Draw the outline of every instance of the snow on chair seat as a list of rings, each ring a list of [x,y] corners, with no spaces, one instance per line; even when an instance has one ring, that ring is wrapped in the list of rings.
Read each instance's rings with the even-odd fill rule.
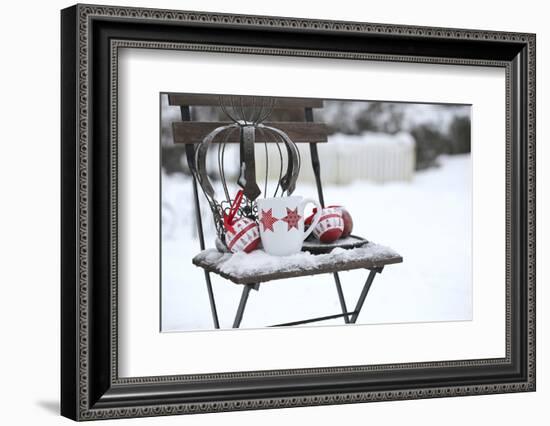
[[[219,252],[215,249],[206,249],[193,258],[193,264],[213,273],[217,274],[237,284],[251,284],[287,278],[337,272],[355,269],[372,269],[381,268],[389,264],[402,263],[402,257],[392,249],[384,246],[370,242],[361,247],[350,249],[335,248],[330,253],[314,255],[308,252],[303,252],[293,255],[280,257],[268,255],[261,249],[248,254],[242,253],[235,254]]]

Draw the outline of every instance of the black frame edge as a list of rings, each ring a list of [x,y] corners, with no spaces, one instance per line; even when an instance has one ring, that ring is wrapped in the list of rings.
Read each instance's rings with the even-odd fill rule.
[[[77,111],[75,107],[77,99],[77,50],[78,42],[77,35],[78,5],[61,10],[61,146],[61,255],[61,396],[60,411],[62,415],[74,420],[78,419],[78,403],[77,368],[78,364],[77,329],[78,318],[77,313],[77,248],[76,244],[77,224]]]

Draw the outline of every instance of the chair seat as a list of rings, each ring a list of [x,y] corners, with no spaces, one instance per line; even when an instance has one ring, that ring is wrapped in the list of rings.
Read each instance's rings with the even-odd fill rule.
[[[237,284],[252,284],[287,278],[304,276],[358,269],[373,269],[382,268],[386,265],[399,263],[403,261],[402,257],[392,249],[375,243],[370,242],[361,247],[350,249],[337,248],[328,253],[315,255],[308,252],[301,252],[294,255],[281,257],[269,255],[262,250],[257,250],[249,254],[243,253],[232,254],[219,252],[215,249],[206,249],[193,258],[192,263],[210,272],[217,274]]]

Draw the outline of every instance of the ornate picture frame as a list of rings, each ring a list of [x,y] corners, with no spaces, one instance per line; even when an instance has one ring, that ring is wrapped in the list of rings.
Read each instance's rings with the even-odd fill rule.
[[[87,5],[76,5],[61,11],[62,90],[61,151],[62,230],[61,335],[61,414],[75,420],[84,420],[257,409],[531,391],[535,390],[535,34],[331,21]],[[118,370],[117,266],[118,256],[117,92],[120,76],[116,73],[119,48],[156,49],[378,61],[499,67],[506,72],[506,230],[506,320],[506,356],[501,358],[395,364],[364,365],[147,377],[119,377]]]

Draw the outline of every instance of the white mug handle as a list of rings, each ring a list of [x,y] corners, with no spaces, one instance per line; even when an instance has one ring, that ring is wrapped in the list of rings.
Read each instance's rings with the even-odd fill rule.
[[[322,213],[322,209],[320,204],[316,201],[312,199],[306,198],[301,202],[301,206],[305,207],[306,204],[311,203],[315,205],[317,209],[317,212],[316,212],[308,229],[304,233],[303,240],[305,240],[313,231],[319,220]]]

